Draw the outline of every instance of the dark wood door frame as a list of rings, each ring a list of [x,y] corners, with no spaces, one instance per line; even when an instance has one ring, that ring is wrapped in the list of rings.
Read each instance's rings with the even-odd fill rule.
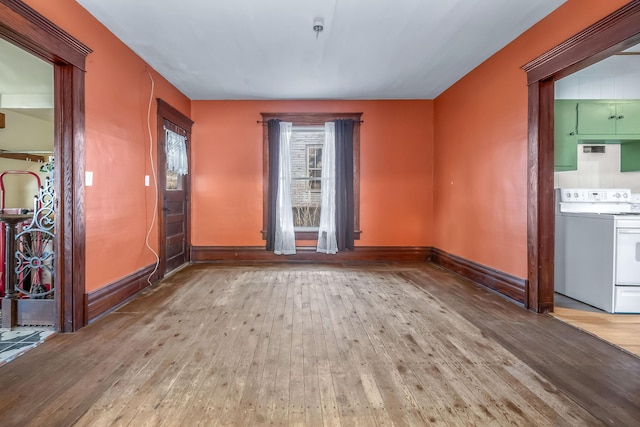
[[[85,214],[84,210],[85,120],[85,59],[91,50],[22,2],[15,0],[0,0],[0,37],[52,64],[54,68],[54,148],[55,162],[56,222],[55,261],[57,314],[55,326],[57,330],[65,332],[75,331],[86,324],[84,311],[85,271]]]
[[[528,115],[528,192],[527,226],[528,246],[528,279],[526,301],[526,307],[539,313],[553,311],[554,283],[554,233],[555,211],[553,199],[554,183],[554,136],[553,127],[554,105],[554,81],[573,73],[634,45],[640,43],[640,0],[633,0],[626,5],[582,31],[524,66],[529,86]]]
[[[165,179],[166,173],[166,159],[164,139],[164,120],[171,122],[187,132],[188,169],[190,173],[185,176],[185,184],[188,191],[186,211],[186,240],[185,244],[188,262],[191,258],[191,242],[190,213],[191,205],[190,201],[191,175],[191,161],[190,144],[192,126],[194,122],[189,118],[163,100],[159,98],[157,100],[157,136],[158,140],[157,163],[158,178],[157,182],[158,200],[158,213],[157,211],[159,240],[158,244],[159,250],[159,263],[157,271],[157,279],[163,278],[166,270],[166,256],[165,251],[166,233],[164,221],[164,207],[162,201],[165,201],[166,185]]]

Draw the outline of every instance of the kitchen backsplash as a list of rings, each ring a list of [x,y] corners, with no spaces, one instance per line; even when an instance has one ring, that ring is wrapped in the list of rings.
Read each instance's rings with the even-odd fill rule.
[[[555,172],[554,177],[554,186],[557,188],[630,188],[633,193],[640,193],[640,172],[620,172],[620,144],[609,144],[605,145],[605,153],[584,153],[583,150],[584,145],[578,144],[578,171]]]

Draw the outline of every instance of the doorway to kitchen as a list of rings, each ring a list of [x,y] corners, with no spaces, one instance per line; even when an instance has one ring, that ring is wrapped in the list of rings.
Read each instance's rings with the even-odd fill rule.
[[[527,307],[538,312],[554,311],[554,238],[555,216],[554,193],[554,106],[556,81],[612,55],[633,47],[640,42],[640,1],[635,0],[541,56],[522,67],[527,73],[529,89],[528,224],[528,272]]]

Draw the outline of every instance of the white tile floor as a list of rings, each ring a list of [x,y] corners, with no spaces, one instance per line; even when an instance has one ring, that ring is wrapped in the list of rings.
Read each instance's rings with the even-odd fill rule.
[[[27,351],[37,346],[55,333],[53,330],[47,330],[23,329],[19,328],[14,330],[0,329],[0,366],[12,360]]]

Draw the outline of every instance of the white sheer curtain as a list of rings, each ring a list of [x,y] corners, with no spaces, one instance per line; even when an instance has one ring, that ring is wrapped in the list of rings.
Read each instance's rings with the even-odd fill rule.
[[[165,128],[165,147],[167,168],[167,172],[175,173],[178,175],[186,175],[188,172],[188,163],[186,145],[186,137]]]
[[[317,252],[331,254],[335,254],[338,252],[336,236],[336,205],[335,201],[336,185],[335,136],[335,125],[332,121],[325,123],[325,137],[322,154],[321,203],[321,210],[317,248]]]
[[[290,144],[292,129],[292,122],[280,122],[279,158],[278,185],[276,200],[276,219],[275,234],[274,253],[278,255],[288,255],[296,253],[295,242],[295,235],[291,199],[291,158]]]

